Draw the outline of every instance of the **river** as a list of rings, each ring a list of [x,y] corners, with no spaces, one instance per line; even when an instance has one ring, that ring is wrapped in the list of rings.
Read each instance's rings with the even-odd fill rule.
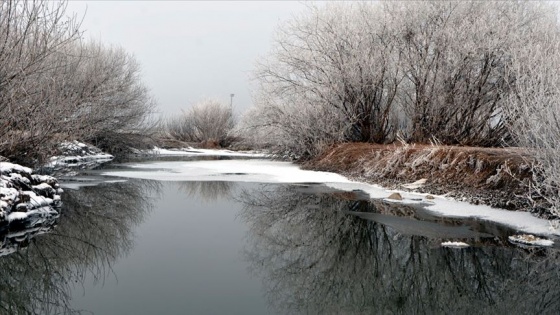
[[[129,166],[114,165],[63,182],[65,189],[61,214],[40,226],[23,227],[21,231],[4,231],[4,244],[11,244],[0,259],[1,312],[7,314],[29,313],[48,314],[68,313],[101,314],[469,314],[557,314],[560,309],[560,257],[557,247],[521,247],[508,242],[508,236],[517,233],[512,228],[476,219],[443,218],[423,209],[422,205],[397,203],[372,198],[360,190],[344,191],[325,184],[297,180],[293,183],[247,177],[248,170],[237,168],[217,174],[201,174],[190,170],[184,180],[178,180],[176,173],[147,162]],[[135,176],[148,170],[168,176],[157,180]],[[469,248],[441,247],[442,241],[468,242]]]

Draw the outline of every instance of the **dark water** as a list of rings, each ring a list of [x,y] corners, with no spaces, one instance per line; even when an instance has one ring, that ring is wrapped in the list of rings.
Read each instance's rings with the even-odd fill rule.
[[[542,314],[557,314],[560,310],[560,255],[556,248],[519,248],[508,243],[507,236],[514,232],[502,227],[471,220],[456,220],[436,218],[421,210],[381,201],[369,202],[364,194],[335,191],[320,185],[269,185],[223,182],[163,182],[131,180],[66,190],[63,196],[64,207],[61,216],[39,226],[23,227],[21,231],[4,231],[4,255],[0,257],[0,314],[32,313],[43,314],[75,313],[94,314]],[[463,240],[475,246],[464,249],[441,248],[440,243],[448,240]]]

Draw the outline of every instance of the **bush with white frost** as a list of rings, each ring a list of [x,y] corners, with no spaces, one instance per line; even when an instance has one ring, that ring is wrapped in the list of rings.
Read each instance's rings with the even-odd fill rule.
[[[549,212],[556,216],[560,217],[560,95],[560,75],[558,71],[560,67],[560,33],[556,32],[556,23],[550,24],[550,31],[539,34],[544,41],[541,45],[527,45],[526,50],[517,55],[512,70],[517,75],[517,80],[514,86],[515,94],[510,97],[512,115],[520,117],[512,127],[512,131],[520,145],[528,148],[536,162],[532,165],[535,178],[529,196],[536,206],[542,206],[538,200],[544,200]]]
[[[408,142],[429,143],[435,139],[442,144],[481,146],[500,146],[515,139],[508,128],[518,117],[509,108],[519,74],[511,70],[515,57],[527,44],[538,45],[544,40],[539,36],[544,32],[558,30],[549,4],[526,2],[438,2],[337,3],[311,7],[308,13],[295,18],[279,28],[271,53],[261,61],[254,74],[258,89],[255,96],[256,106],[244,123],[248,134],[266,137],[253,139],[258,143],[271,143],[279,150],[286,150],[297,156],[313,156],[326,145],[342,141],[357,141],[389,144],[399,138]]]
[[[30,164],[40,164],[48,156],[56,153],[57,144],[67,140],[79,139],[90,142],[105,150],[113,152],[124,147],[144,145],[151,131],[147,122],[152,111],[154,103],[139,78],[140,70],[135,58],[120,49],[93,43],[88,43],[81,39],[81,33],[77,19],[66,16],[66,2],[9,0],[0,2],[0,154],[15,162]]]
[[[155,124],[150,117],[153,111],[155,104],[147,89],[140,80],[140,67],[134,56],[126,52],[121,48],[107,46],[94,42],[77,44],[69,47],[68,56],[80,56],[73,60],[67,60],[67,55],[63,59],[60,66],[65,70],[61,73],[66,79],[60,78],[60,89],[66,91],[61,101],[72,109],[63,119],[73,130],[73,135],[77,138],[93,144],[106,151],[118,153],[119,150],[125,150],[129,147],[143,148],[150,147],[145,138],[149,138],[155,131]]]
[[[548,7],[526,2],[481,2],[477,1],[449,2],[386,3],[383,7],[389,20],[384,22],[389,32],[397,38],[399,49],[398,67],[403,75],[397,92],[398,106],[404,113],[401,129],[404,138],[412,142],[428,143],[433,138],[445,144],[479,146],[499,146],[511,138],[506,125],[510,119],[504,108],[509,106],[507,96],[512,94],[510,84],[516,80],[514,74],[507,71],[511,64],[513,55],[530,41],[534,42],[535,33],[542,29],[542,23],[546,21]]]
[[[255,98],[257,106],[247,118],[247,128],[249,135],[254,133],[251,129],[265,128],[267,137],[278,146],[277,150],[287,151],[299,156],[314,155],[326,145],[339,141],[350,140],[380,142],[390,141],[395,138],[396,113],[392,111],[399,74],[391,62],[397,54],[393,39],[384,35],[384,29],[371,21],[379,17],[373,6],[358,4],[328,5],[323,9],[313,8],[309,16],[301,16],[285,24],[279,31],[275,40],[275,47],[270,56],[262,61],[256,71],[255,76],[259,89]]]
[[[297,158],[313,157],[330,144],[352,141],[390,143],[396,140],[415,143],[437,143],[451,145],[486,146],[527,146],[534,158],[534,180],[530,196],[537,206],[544,199],[552,214],[560,216],[560,84],[560,30],[556,8],[551,3],[523,1],[482,2],[478,1],[438,1],[406,2],[389,1],[378,3],[331,3],[309,7],[309,11],[280,26],[271,52],[261,60],[255,71],[257,87],[254,100],[256,105],[245,117],[239,130],[251,142]]]
[[[166,137],[176,140],[187,142],[213,142],[223,146],[227,145],[229,134],[233,127],[233,117],[231,107],[217,100],[213,99],[205,99],[192,106],[189,110],[185,111],[179,116],[169,118],[165,124]]]

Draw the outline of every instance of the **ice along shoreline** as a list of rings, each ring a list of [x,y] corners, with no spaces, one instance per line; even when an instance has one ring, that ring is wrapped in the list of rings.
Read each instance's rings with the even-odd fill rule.
[[[498,209],[488,206],[471,204],[441,195],[427,199],[428,194],[386,189],[378,185],[354,181],[342,175],[328,172],[305,170],[293,163],[259,159],[246,160],[185,161],[170,162],[154,161],[139,163],[123,163],[124,169],[103,171],[99,174],[106,176],[164,181],[234,181],[264,183],[320,183],[332,188],[344,191],[354,191],[359,190],[368,194],[371,199],[385,199],[391,202],[397,202],[405,204],[421,204],[428,211],[436,216],[452,218],[471,218],[503,225],[521,232],[543,236],[560,237],[560,229],[549,220],[538,218],[528,212]],[[393,192],[397,192],[402,196],[402,200],[391,200],[386,198]]]

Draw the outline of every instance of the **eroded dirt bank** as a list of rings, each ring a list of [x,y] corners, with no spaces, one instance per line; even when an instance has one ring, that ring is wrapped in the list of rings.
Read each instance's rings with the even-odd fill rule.
[[[446,194],[451,197],[477,204],[483,204],[506,209],[531,211],[546,217],[545,207],[536,207],[528,201],[529,185],[532,178],[531,158],[521,149],[516,149],[414,145],[379,145],[363,143],[346,143],[331,147],[319,156],[303,164],[304,168],[323,171],[336,172],[357,180],[378,184],[391,189],[413,190],[426,193],[442,195]],[[418,188],[408,189],[405,185],[425,178],[425,184]]]

